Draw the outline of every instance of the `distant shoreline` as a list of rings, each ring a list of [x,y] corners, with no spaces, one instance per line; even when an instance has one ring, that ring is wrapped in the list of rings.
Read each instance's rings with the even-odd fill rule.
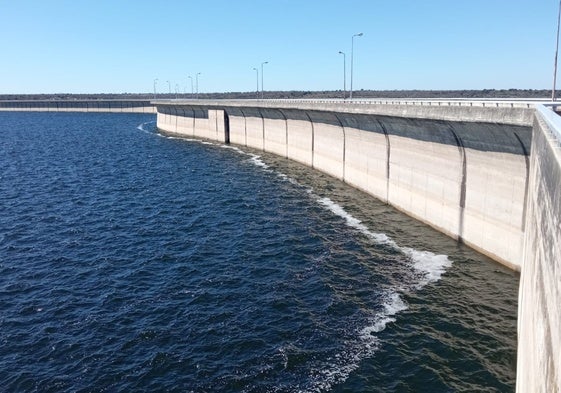
[[[480,90],[353,90],[353,98],[427,98],[431,99],[446,98],[480,98],[499,99],[522,98],[542,98],[546,99],[551,97],[551,90],[541,89],[484,89]],[[0,94],[0,100],[66,100],[113,99],[147,99],[194,98],[195,94],[157,94],[155,97],[153,93],[131,93],[111,94],[107,93],[77,94],[58,93],[56,94]],[[270,99],[343,98],[343,90],[331,90],[329,91],[264,91],[264,98]],[[249,99],[256,98],[256,91],[250,92],[198,93],[198,99]]]

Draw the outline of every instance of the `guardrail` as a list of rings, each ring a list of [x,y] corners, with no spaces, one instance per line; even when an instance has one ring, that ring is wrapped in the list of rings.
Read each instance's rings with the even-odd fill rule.
[[[461,106],[468,107],[472,106],[483,107],[500,107],[523,108],[530,108],[539,103],[544,103],[548,100],[530,100],[526,99],[516,100],[467,100],[460,99],[448,100],[404,99],[355,99],[351,100],[335,99],[271,99],[266,101],[272,102],[309,103],[328,104],[332,103],[343,104],[372,105],[407,105],[430,106]]]
[[[165,104],[170,104],[186,102],[193,103],[218,102],[243,103],[271,103],[300,104],[304,103],[311,104],[328,104],[351,105],[359,105],[363,106],[374,105],[399,105],[422,106],[438,106],[451,107],[455,106],[466,107],[510,108],[532,108],[537,104],[543,104],[548,103],[548,100],[542,99],[514,99],[504,100],[482,99],[383,99],[342,99],[330,98],[328,99],[202,99],[198,100],[192,99],[177,99],[153,100],[152,103],[159,102]]]
[[[536,109],[538,113],[541,117],[547,124],[551,130],[553,135],[555,138],[556,145],[561,147],[561,116],[556,112],[557,108],[561,108],[558,104],[550,103],[540,105],[536,105]]]

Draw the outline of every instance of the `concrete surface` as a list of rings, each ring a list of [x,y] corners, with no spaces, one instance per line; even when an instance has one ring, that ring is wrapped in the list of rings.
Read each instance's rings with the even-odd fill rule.
[[[532,145],[531,167],[527,208],[526,233],[519,294],[518,332],[517,393],[540,393],[561,392],[561,137],[561,118],[543,106],[538,109],[535,121]]]
[[[472,118],[467,117],[474,109],[467,106],[463,118],[471,121],[457,121],[441,120],[442,108],[423,107],[424,112],[436,111],[427,119],[355,113],[351,111],[337,112],[280,108],[225,105],[221,106],[158,104],[158,127],[166,132],[235,143],[294,159],[351,184],[392,205],[406,213],[467,244],[515,270],[519,270],[522,254],[528,175],[528,155],[530,151],[531,129],[520,119],[524,117],[516,109],[525,114],[526,108],[484,108],[488,113],[477,111]],[[480,122],[480,118],[493,119],[508,119],[509,123],[521,122],[521,125]],[[394,108],[389,108],[389,113],[394,113]]]
[[[549,109],[539,105],[537,110],[523,107],[410,107],[391,105],[384,108],[364,106],[361,114],[358,105],[351,104],[342,108],[340,103],[282,103],[275,108],[273,103],[206,103],[195,104],[190,112],[175,104],[158,104],[158,127],[166,132],[193,134],[205,138],[230,142],[271,152],[303,163],[341,179],[482,252],[515,270],[521,270],[518,327],[517,393],[561,392],[561,119]]]
[[[49,112],[94,112],[117,113],[156,113],[156,107],[148,100],[70,100],[48,101],[19,101],[0,101],[0,111],[16,111]]]

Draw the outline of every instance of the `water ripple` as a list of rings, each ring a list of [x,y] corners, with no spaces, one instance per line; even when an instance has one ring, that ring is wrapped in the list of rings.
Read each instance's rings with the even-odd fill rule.
[[[0,380],[7,391],[73,392],[77,391],[308,392],[341,391],[505,391],[513,390],[517,277],[470,250],[333,179],[260,152],[207,142],[157,137],[153,115],[42,113],[0,113],[0,207]]]

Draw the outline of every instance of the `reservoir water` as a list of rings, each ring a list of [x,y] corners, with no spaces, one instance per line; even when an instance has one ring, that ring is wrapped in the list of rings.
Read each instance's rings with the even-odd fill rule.
[[[516,351],[517,274],[384,204],[332,178],[285,159],[244,148],[159,135],[153,114],[0,113],[0,390],[10,392],[500,392],[514,391]]]

